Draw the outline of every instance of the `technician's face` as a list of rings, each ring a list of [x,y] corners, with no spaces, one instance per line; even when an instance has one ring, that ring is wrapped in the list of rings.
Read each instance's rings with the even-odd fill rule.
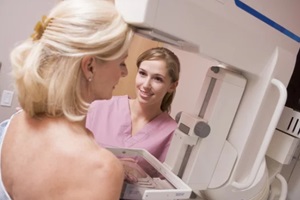
[[[95,64],[95,72],[92,83],[93,84],[92,88],[94,96],[94,100],[99,99],[111,99],[113,90],[118,83],[120,78],[123,77],[127,76],[128,73],[127,68],[125,62],[126,57],[127,59],[127,53],[117,59],[112,61],[108,61],[104,62],[96,60],[94,66]]]
[[[162,101],[166,93],[169,92],[174,91],[170,88],[172,88],[171,78],[168,74],[167,68],[165,62],[161,60],[146,60],[141,63],[136,77],[136,83],[137,97],[140,102],[143,103],[150,105],[155,105],[160,107]]]

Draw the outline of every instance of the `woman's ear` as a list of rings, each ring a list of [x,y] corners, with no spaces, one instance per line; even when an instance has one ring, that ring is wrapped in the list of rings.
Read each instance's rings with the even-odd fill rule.
[[[176,90],[176,89],[178,85],[178,81],[177,81],[173,83],[172,82],[168,91],[170,93]]]
[[[84,56],[82,60],[81,61],[81,68],[85,77],[88,81],[91,81],[93,77],[94,73],[94,69],[92,63],[93,65],[94,58],[91,56]]]

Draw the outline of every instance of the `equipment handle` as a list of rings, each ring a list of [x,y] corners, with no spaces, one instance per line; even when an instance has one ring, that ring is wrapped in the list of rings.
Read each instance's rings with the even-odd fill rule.
[[[287,183],[285,179],[281,174],[277,174],[275,177],[280,181],[281,185],[281,190],[279,200],[285,200],[287,199],[287,195],[288,189]]]
[[[283,83],[277,79],[273,79],[272,78],[271,83],[276,86],[279,92],[279,99],[273,115],[267,130],[266,133],[265,137],[262,144],[255,161],[252,169],[248,178],[245,182],[240,183],[240,182],[233,181],[232,186],[238,189],[245,189],[251,186],[253,183],[263,160],[267,151],[268,147],[270,143],[278,122],[282,113],[287,97],[287,92],[285,87]]]

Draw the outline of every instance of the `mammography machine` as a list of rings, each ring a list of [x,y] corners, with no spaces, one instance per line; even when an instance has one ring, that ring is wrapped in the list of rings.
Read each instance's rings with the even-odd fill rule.
[[[297,81],[297,72],[300,68],[299,64],[295,67],[297,55],[299,51],[300,33],[300,1],[296,0],[285,1],[281,0],[266,1],[236,0],[115,0],[116,5],[127,22],[136,28],[137,33],[149,38],[173,45],[181,49],[206,56],[219,62],[218,66],[212,66],[208,71],[193,113],[182,112],[177,118],[178,126],[172,141],[166,160],[162,165],[180,178],[193,192],[189,199],[243,200],[258,199],[273,199],[272,194],[277,189],[271,185],[276,179],[281,182],[279,199],[285,199],[287,190],[285,181],[280,173],[283,164],[289,164],[298,143],[299,129],[299,96],[287,94],[287,89],[289,82],[289,92],[295,92],[295,82],[290,82],[291,78]],[[158,194],[152,199],[161,199]],[[179,196],[172,199],[184,199]],[[287,97],[295,99],[287,101]]]

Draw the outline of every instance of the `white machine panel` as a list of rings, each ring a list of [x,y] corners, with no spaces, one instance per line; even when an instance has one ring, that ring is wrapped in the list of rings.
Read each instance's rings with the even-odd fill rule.
[[[299,20],[299,2],[296,0],[291,0],[287,1],[281,0],[272,0],[271,5],[269,0],[262,0],[258,1],[248,0],[236,0],[236,5],[250,14],[265,22],[270,26],[276,29],[283,34],[299,42],[300,36],[300,28],[299,23],[294,23]]]
[[[234,200],[247,199],[266,199],[269,192],[269,178],[265,156],[285,104],[287,93],[286,89],[294,69],[300,41],[300,27],[299,23],[300,15],[300,1],[296,0],[285,1],[281,0],[270,1],[266,0],[257,1],[249,0],[115,0],[117,7],[127,22],[134,26],[137,33],[149,38],[173,45],[178,48],[205,56],[216,61],[226,69],[240,75],[246,80],[247,84],[241,97],[230,97],[231,93],[226,93],[229,84],[218,85],[222,95],[211,98],[209,104],[213,105],[206,110],[206,114],[195,113],[213,128],[211,132],[218,132],[218,136],[212,134],[203,139],[198,139],[190,156],[181,178],[196,192],[203,189],[208,199],[224,200],[224,198]],[[226,104],[236,102],[237,109],[234,113],[226,110]],[[201,108],[205,95],[200,95],[195,109],[197,113]],[[221,129],[231,116],[234,118],[228,127]],[[225,168],[226,175],[220,173],[215,170]],[[295,141],[287,139],[287,144],[295,145]],[[170,165],[180,163],[173,160],[166,163]],[[277,159],[287,162],[285,156],[281,156]],[[202,87],[204,91],[208,85],[205,81]],[[192,147],[193,142],[185,138]],[[171,169],[180,168],[171,165]],[[282,200],[286,194],[282,192]],[[291,154],[288,150],[284,155]],[[287,121],[283,120],[285,128]],[[226,99],[223,104],[221,99]],[[284,181],[282,186],[284,192]],[[230,117],[226,116],[227,111]],[[213,159],[207,156],[212,155]],[[218,180],[219,176],[223,181]],[[297,125],[293,125],[297,129]]]
[[[107,148],[118,157],[123,158],[128,158],[141,159],[151,165],[155,169],[156,169],[160,176],[154,177],[148,177],[154,185],[154,187],[146,187],[145,185],[139,184],[140,181],[144,182],[144,180],[140,180],[137,183],[131,184],[125,182],[122,194],[122,199],[151,200],[172,200],[189,199],[192,192],[191,188],[175,175],[166,167],[161,163],[152,155],[148,152],[142,149],[137,149],[115,148]]]

